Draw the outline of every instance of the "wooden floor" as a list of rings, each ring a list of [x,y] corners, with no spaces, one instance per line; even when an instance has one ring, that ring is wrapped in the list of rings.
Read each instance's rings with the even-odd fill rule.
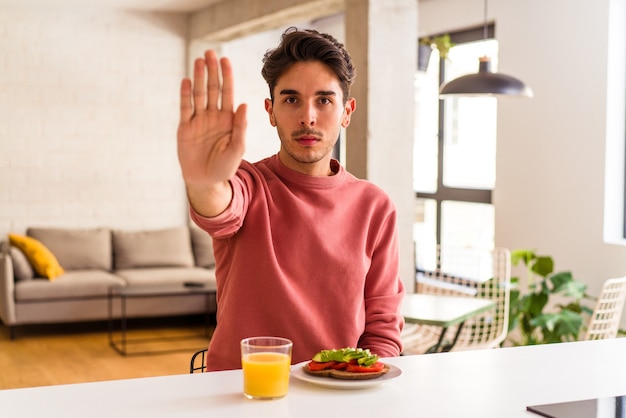
[[[123,356],[109,346],[107,322],[36,326],[18,327],[15,340],[10,340],[7,327],[0,323],[0,389],[5,389],[123,379],[188,373],[190,358],[194,352],[207,346],[209,341],[207,337],[179,340],[166,340],[155,342],[128,345],[128,355]],[[207,331],[206,320],[201,317],[180,317],[130,321],[128,339],[163,337],[183,337],[202,334]],[[139,352],[176,349],[176,352],[141,354],[135,354]]]

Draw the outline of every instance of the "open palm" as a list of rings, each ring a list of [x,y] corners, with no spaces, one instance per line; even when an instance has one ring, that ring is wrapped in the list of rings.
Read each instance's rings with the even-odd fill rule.
[[[230,61],[223,57],[219,62],[222,74],[222,83],[220,83],[217,54],[213,51],[207,51],[204,58],[195,59],[193,82],[187,78],[183,80],[181,85],[180,120],[177,133],[178,145],[178,156],[184,180],[188,187],[210,188],[217,184],[228,181],[235,173],[240,164],[245,149],[246,105],[242,104],[234,112],[233,99],[233,79]]]

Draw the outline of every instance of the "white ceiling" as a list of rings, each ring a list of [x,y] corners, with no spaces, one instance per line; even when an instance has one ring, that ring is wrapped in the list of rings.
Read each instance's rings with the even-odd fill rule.
[[[211,4],[228,0],[0,0],[0,7],[37,8],[64,7],[104,8],[150,11],[177,12],[190,12],[199,10]]]

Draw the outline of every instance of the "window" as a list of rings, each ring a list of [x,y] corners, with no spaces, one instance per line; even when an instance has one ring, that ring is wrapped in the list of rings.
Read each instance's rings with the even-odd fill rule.
[[[438,91],[441,83],[464,74],[476,72],[478,68],[478,58],[487,54],[492,60],[492,69],[497,67],[497,42],[493,37],[493,26],[490,26],[486,40],[482,28],[450,34],[453,45],[447,59],[440,59],[438,52],[434,49],[426,71],[418,71],[415,78],[416,106],[416,123],[414,157],[414,188],[416,192],[414,237],[418,267],[433,255],[437,244],[452,246],[467,246],[489,248],[494,247],[494,209],[492,203],[492,191],[495,185],[496,129],[497,101],[491,97],[460,97],[439,99]]]

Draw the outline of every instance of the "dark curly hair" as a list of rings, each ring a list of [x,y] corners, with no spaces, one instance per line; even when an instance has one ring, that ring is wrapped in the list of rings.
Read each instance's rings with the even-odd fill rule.
[[[305,61],[318,61],[328,66],[337,76],[343,92],[343,101],[345,105],[350,93],[350,89],[356,73],[350,56],[343,45],[330,35],[310,29],[299,30],[295,27],[290,27],[282,33],[281,42],[277,48],[268,51],[264,54],[263,61],[262,75],[268,84],[272,101],[274,97],[274,89],[280,77],[295,63]]]

